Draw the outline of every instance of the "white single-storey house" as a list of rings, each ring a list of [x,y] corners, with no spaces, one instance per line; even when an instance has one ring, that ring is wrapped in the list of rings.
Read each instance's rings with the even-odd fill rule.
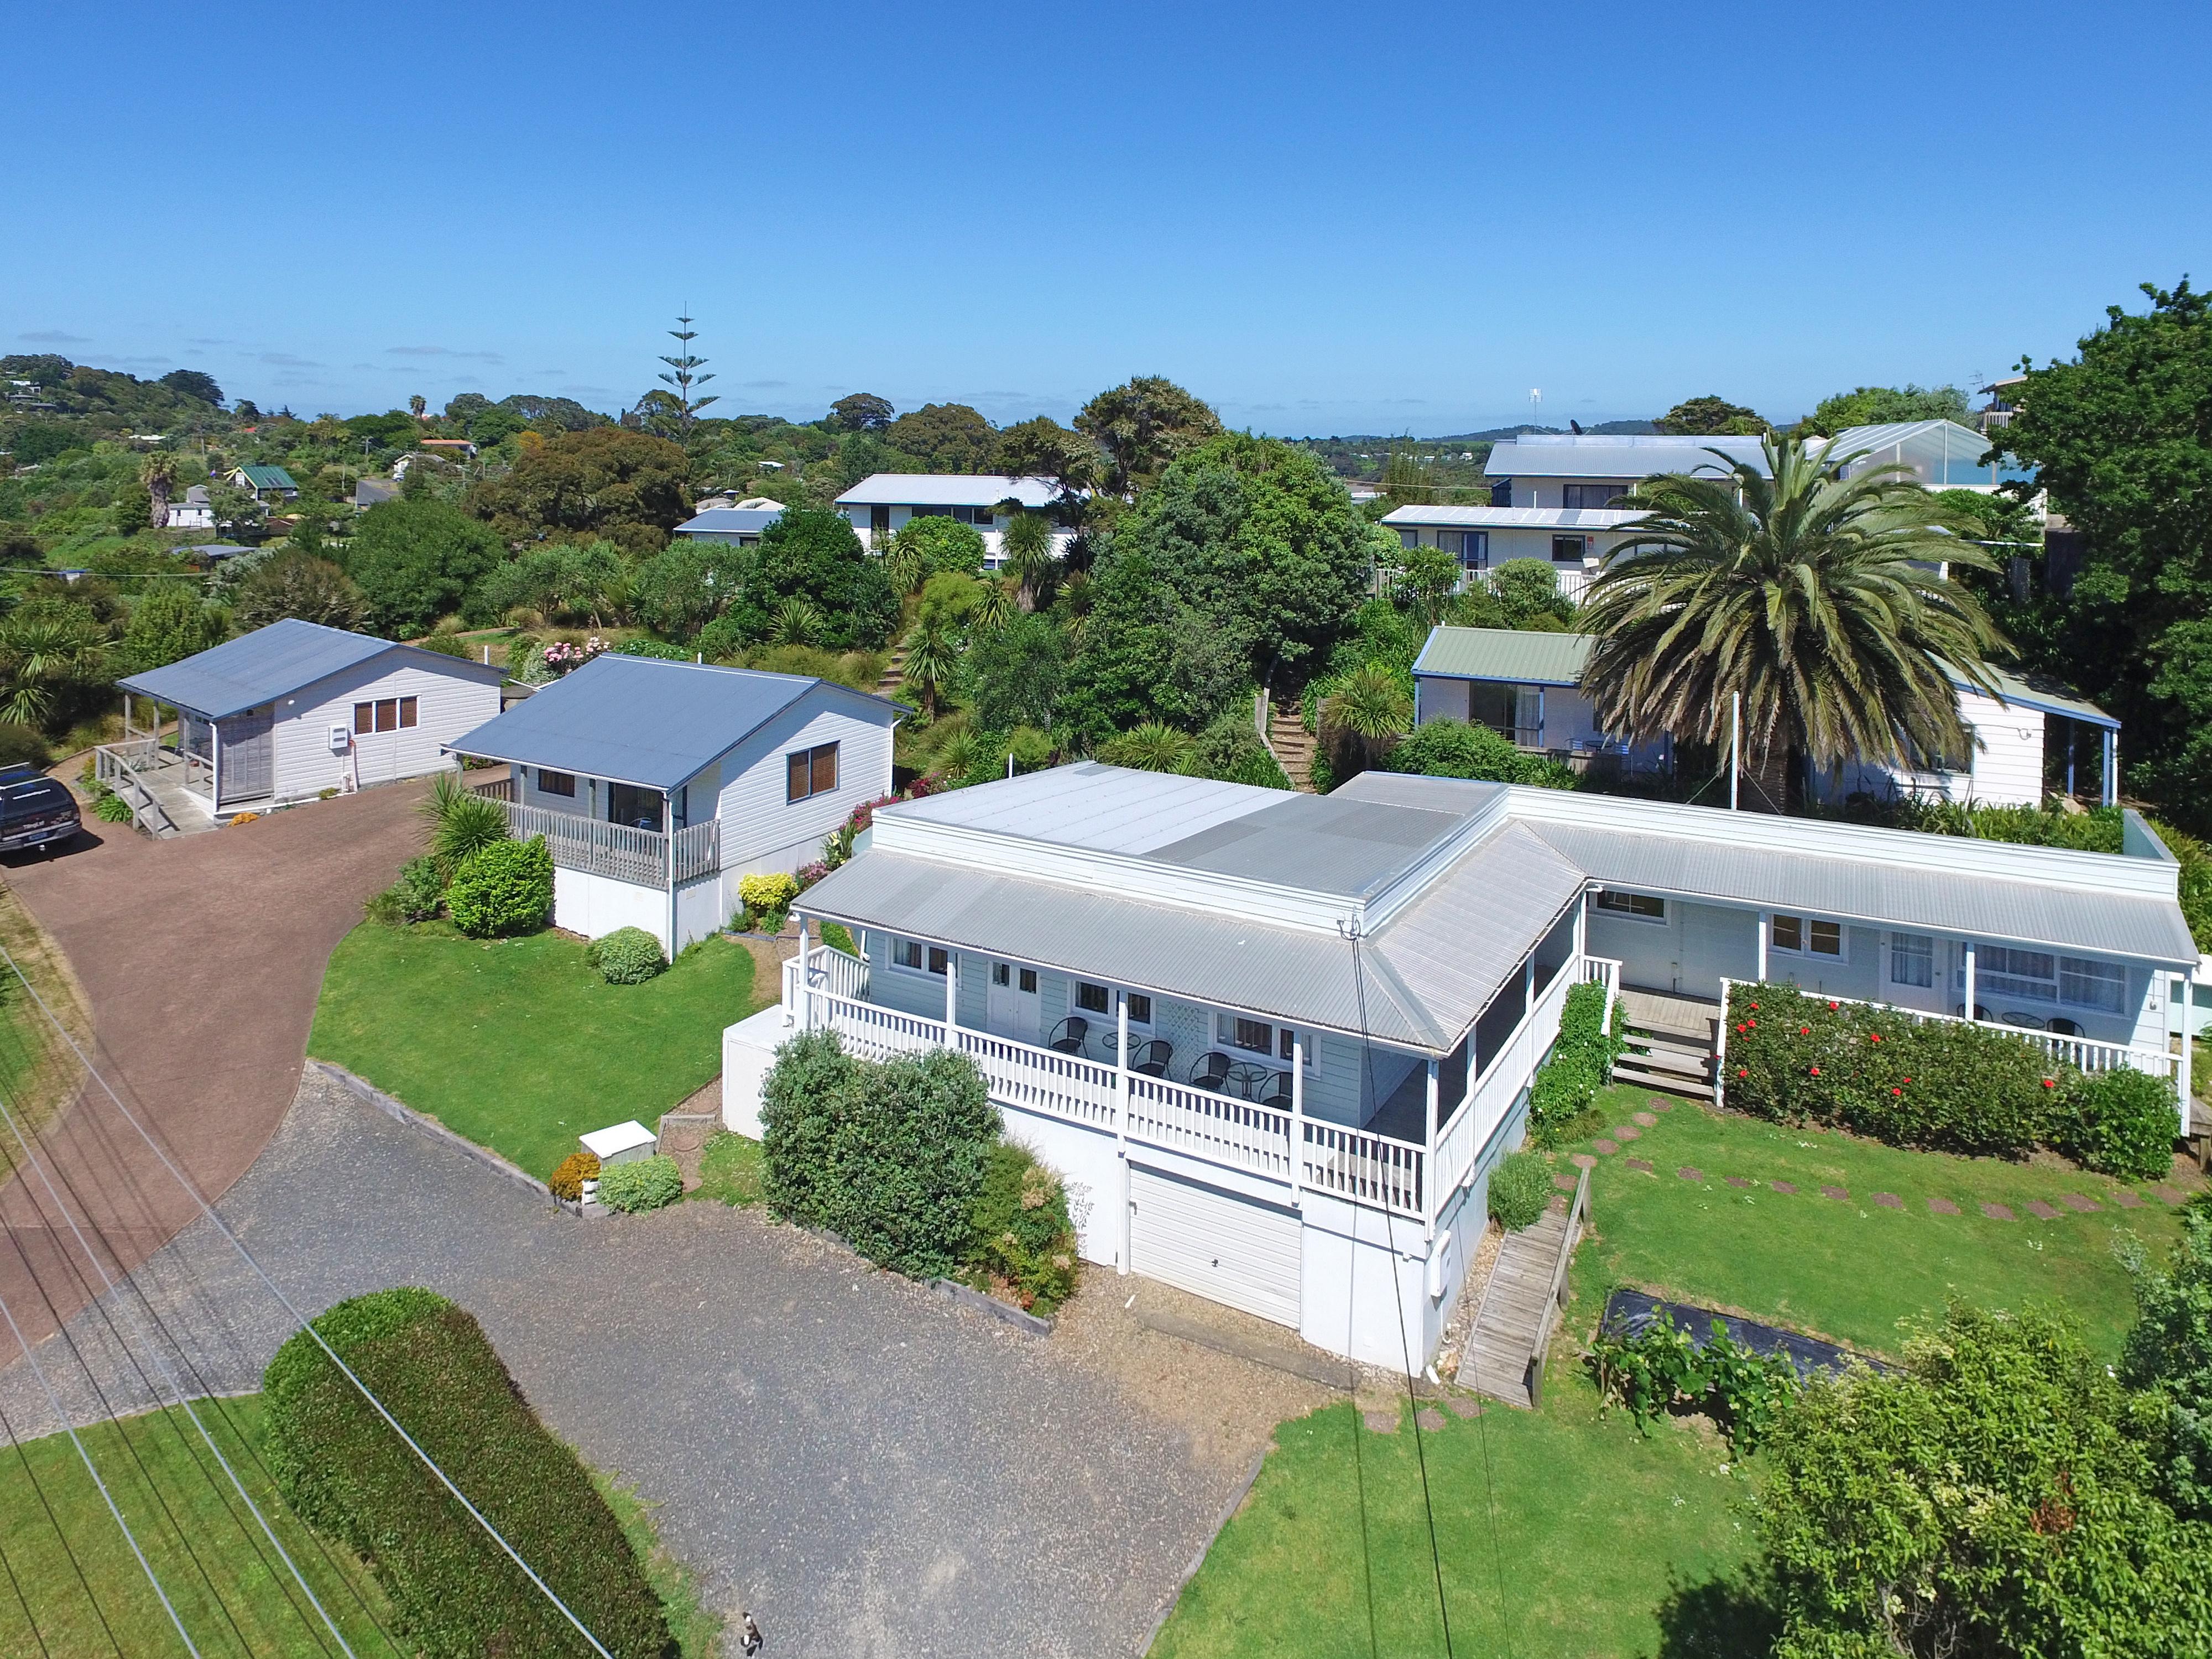
[[[653,933],[671,953],[722,927],[739,906],[738,878],[744,874],[794,871],[818,858],[822,842],[859,806],[891,794],[893,729],[906,711],[898,704],[822,679],[608,653],[595,659],[449,744],[458,755],[511,764],[510,779],[487,790],[503,801],[516,836],[545,836],[556,870],[556,925],[594,939],[629,925]]]
[[[781,517],[784,509],[781,503],[750,499],[740,504],[703,507],[694,517],[676,526],[672,534],[686,540],[743,545],[757,545],[763,532]]]
[[[972,525],[984,536],[987,567],[996,568],[1003,559],[1002,535],[1008,520],[1000,506],[1009,500],[1018,501],[1028,512],[1042,512],[1057,499],[1057,490],[1048,479],[998,475],[927,475],[873,474],[839,497],[836,503],[871,551],[884,551],[890,538],[914,518],[943,514]],[[1073,533],[1054,526],[1054,553],[1063,553]]]
[[[207,484],[193,484],[187,488],[181,501],[172,501],[166,508],[165,524],[167,528],[176,530],[211,530],[216,527],[214,510]]]
[[[498,712],[503,670],[477,662],[289,617],[170,665],[118,680],[126,696],[126,740],[133,764],[183,787],[178,803],[208,816],[281,805],[334,789],[343,792],[450,768],[447,744]],[[140,696],[179,716],[173,749],[130,734],[130,700]]]
[[[1908,795],[1983,805],[2040,805],[2051,790],[2113,805],[2118,790],[2118,720],[2057,685],[1997,670],[1991,673],[2002,696],[1993,697],[1953,671],[1962,718],[1972,736],[1971,753],[1948,763],[1909,769],[1864,760],[1808,777],[1808,793],[1814,801],[1836,805],[1855,792],[1885,797]],[[1631,746],[1600,730],[1592,701],[1580,688],[1594,641],[1587,635],[1441,626],[1433,629],[1413,667],[1417,725],[1443,717],[1487,725],[1522,749],[1566,757],[1603,754],[1626,757],[1637,769],[1665,765],[1672,755],[1668,739]]]
[[[1155,1278],[1290,1327],[1322,1348],[1392,1368],[1434,1355],[1485,1224],[1488,1172],[1524,1135],[1528,1086],[1576,982],[1638,988],[1711,1012],[1729,978],[1790,977],[1810,988],[1993,1020],[2086,1067],[2130,1065],[2187,1083],[2173,990],[2199,960],[2177,902],[2178,865],[2133,818],[2125,856],[2059,851],[1565,792],[1370,772],[1324,798],[1082,763],[884,809],[854,859],[801,896],[802,957],[786,965],[781,1001],[726,1032],[722,1101],[729,1127],[757,1135],[760,1082],[793,1031],[828,1026],[868,1058],[949,1045],[974,1057],[1008,1128],[1066,1177],[1087,1261]],[[834,920],[852,932],[859,957],[812,942],[811,929]]]

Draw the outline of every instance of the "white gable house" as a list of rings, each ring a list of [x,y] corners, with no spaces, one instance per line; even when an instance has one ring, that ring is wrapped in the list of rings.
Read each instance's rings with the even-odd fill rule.
[[[593,939],[630,925],[653,934],[671,954],[722,927],[739,905],[738,882],[744,874],[795,871],[817,858],[823,841],[859,806],[891,793],[893,730],[905,711],[899,705],[825,680],[606,653],[453,742],[456,753],[511,764],[510,779],[487,790],[503,800],[516,836],[545,836],[556,869],[555,924]]]
[[[1043,511],[1057,499],[1057,490],[1048,479],[1000,475],[874,474],[838,498],[836,504],[871,551],[884,552],[890,537],[915,518],[941,514],[973,526],[984,538],[987,567],[995,568],[1003,560],[1003,533],[1009,520],[1002,504],[1014,500],[1030,513]],[[1054,551],[1061,555],[1073,538],[1072,532],[1054,527]]]

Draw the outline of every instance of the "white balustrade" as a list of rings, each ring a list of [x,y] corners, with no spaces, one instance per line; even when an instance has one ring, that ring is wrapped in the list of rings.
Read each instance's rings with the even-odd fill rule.
[[[510,834],[520,841],[543,836],[555,866],[645,886],[663,887],[668,884],[672,845],[674,852],[676,880],[684,881],[714,873],[719,868],[719,818],[678,830],[675,836],[519,803],[480,788],[475,792],[498,802],[507,820]]]
[[[1575,985],[1589,979],[1612,986],[1607,974],[1617,971],[1618,964],[1606,959],[1584,957],[1578,971],[1559,970],[1492,1057],[1487,1058],[1475,1074],[1468,1097],[1438,1133],[1437,1158],[1438,1194],[1447,1196],[1466,1180],[1557,1038],[1565,1000]]]

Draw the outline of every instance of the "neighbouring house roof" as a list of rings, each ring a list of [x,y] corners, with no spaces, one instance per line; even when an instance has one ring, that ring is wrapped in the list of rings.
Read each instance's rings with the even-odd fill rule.
[[[354,495],[354,504],[359,507],[371,507],[398,498],[402,492],[402,486],[397,481],[362,478],[356,481]]]
[[[191,557],[217,561],[238,556],[258,550],[243,544],[216,543],[213,544],[183,546],[176,550]]]
[[[1563,686],[1577,685],[1595,641],[1585,635],[1446,626],[1433,629],[1413,668],[1416,676]]]
[[[2121,722],[2060,682],[2039,675],[2022,676],[1994,667],[1989,672],[2006,702],[2116,731],[2121,727]],[[1961,673],[1947,666],[1947,672],[1955,685],[1966,690],[1970,684]]]
[[[1408,506],[1394,509],[1380,521],[1386,526],[1554,529],[1604,532],[1620,531],[1649,515],[1642,512],[1608,508],[1505,507],[1492,506]]]
[[[284,467],[276,465],[246,465],[238,468],[252,489],[296,489],[298,486]]]
[[[1495,478],[1534,477],[1636,480],[1662,472],[1725,471],[1729,464],[1710,452],[1714,450],[1763,469],[1761,440],[1749,436],[1685,436],[1665,434],[1582,435],[1525,434],[1493,444],[1486,464],[1486,476]]]
[[[219,720],[264,705],[384,653],[401,651],[465,678],[498,679],[503,672],[477,663],[289,617],[173,664],[118,680],[118,687],[209,720]]]
[[[1047,479],[1000,475],[951,475],[878,473],[867,477],[837,499],[838,507],[879,505],[994,507],[1010,497],[1018,499],[1027,508],[1040,509],[1057,500],[1057,489]]]
[[[210,501],[209,488],[204,483],[189,485],[183,495],[185,504],[196,506],[208,506]]]
[[[855,702],[876,705],[892,719],[907,712],[900,705],[817,678],[608,653],[596,658],[447,745],[457,753],[589,775],[662,791],[679,787],[785,709],[819,688]]]
[[[780,505],[770,510],[728,507],[707,508],[674,528],[677,535],[732,534],[758,535],[781,516],[783,509]]]

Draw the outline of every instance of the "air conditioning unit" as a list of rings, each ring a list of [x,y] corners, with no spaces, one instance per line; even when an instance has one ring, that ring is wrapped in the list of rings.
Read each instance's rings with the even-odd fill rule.
[[[351,733],[349,726],[345,722],[332,722],[329,727],[329,747],[333,755],[343,755],[349,751]]]

